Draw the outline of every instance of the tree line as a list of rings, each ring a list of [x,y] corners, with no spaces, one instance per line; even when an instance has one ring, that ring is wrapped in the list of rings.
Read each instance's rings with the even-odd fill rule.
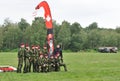
[[[60,24],[59,24],[54,20],[53,19],[54,37],[54,41],[55,45],[57,44],[61,44],[63,49],[66,50],[70,50],[75,52],[83,50],[92,49],[97,49],[98,47],[105,46],[115,46],[119,48],[120,48],[120,27],[118,27],[115,29],[100,28],[97,23],[98,22],[94,22],[89,25],[86,27],[82,27],[79,22],[69,23],[68,21],[64,21]],[[0,25],[0,50],[3,51],[17,49],[19,46],[21,42],[26,43],[30,45],[34,44],[35,45],[40,45],[41,49],[43,47],[46,42],[46,38],[47,32],[45,25],[45,22],[43,18],[41,17],[36,17],[32,22],[32,24],[29,24],[25,19],[21,18],[20,22],[16,23],[14,23],[8,18],[7,17],[4,21],[4,24]]]

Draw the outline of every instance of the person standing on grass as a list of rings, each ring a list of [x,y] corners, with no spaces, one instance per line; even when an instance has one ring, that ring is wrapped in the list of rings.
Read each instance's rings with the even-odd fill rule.
[[[33,68],[33,72],[37,72],[36,68],[37,58],[36,60],[37,53],[34,45],[32,45],[32,52],[31,50],[32,54],[32,62]]]
[[[58,44],[56,47],[56,49],[54,51],[54,56],[56,56],[56,60],[58,60],[59,66],[59,68],[57,65],[59,71],[60,69],[60,67],[63,66],[65,71],[67,71],[67,68],[65,63],[63,63],[63,57],[61,45]]]
[[[18,52],[18,62],[17,73],[21,73],[22,68],[23,64],[24,55],[25,51],[25,45],[22,43],[20,46],[20,48]]]
[[[55,57],[56,55],[59,56],[61,62],[63,63],[63,57],[61,45],[58,44],[55,49],[54,52]]]
[[[30,52],[31,54],[30,47],[27,45],[26,45],[24,58],[25,58],[24,73],[30,72],[29,68],[30,66],[30,54],[31,56]]]

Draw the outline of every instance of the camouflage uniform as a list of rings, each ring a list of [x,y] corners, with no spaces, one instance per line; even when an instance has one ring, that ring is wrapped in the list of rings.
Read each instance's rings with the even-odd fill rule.
[[[54,59],[55,63],[55,71],[60,71],[60,60],[57,55],[56,57],[55,55]]]
[[[35,47],[36,46],[32,46],[32,50],[30,50],[30,57],[29,61],[30,63],[29,68],[29,72],[31,72],[31,67],[33,64],[33,72],[37,72],[38,67],[37,64],[38,56],[39,52],[38,51]]]
[[[44,63],[43,68],[43,72],[48,72],[49,70],[49,63],[48,65],[49,59],[47,54],[45,55],[44,56]]]
[[[43,54],[40,54],[39,58],[38,59],[38,72],[43,72],[44,59]]]
[[[43,49],[42,53],[44,54],[48,54],[48,50],[47,49]]]
[[[24,69],[24,73],[30,72],[29,68],[30,66],[30,50],[29,49],[25,49],[24,61],[25,61]]]
[[[36,47],[35,52],[36,52],[35,57],[35,71],[38,72],[39,70],[38,60],[40,51],[41,50],[37,48],[39,47]]]
[[[31,72],[31,67],[33,63],[33,55],[31,49],[29,52],[30,56],[29,57],[29,72]]]
[[[48,54],[48,50],[46,45],[44,45],[42,52],[44,54]]]
[[[37,72],[37,68],[36,70],[37,66],[37,54],[36,49],[32,49],[32,60],[33,68],[33,72]]]
[[[51,55],[49,59],[49,63],[48,61],[49,65],[49,71],[55,71],[55,61],[53,55]]]
[[[67,71],[67,69],[66,64],[61,61],[59,61],[60,63],[60,67],[63,66],[65,71]],[[60,59],[62,58],[58,57],[59,60],[62,60]]]
[[[44,46],[42,52],[44,56],[44,67],[45,68],[49,70],[49,66],[47,65],[49,65],[48,61],[49,61],[48,57],[46,59],[45,57],[48,56],[48,52],[47,48],[48,47]],[[45,72],[45,69],[44,70]],[[47,70],[46,71],[47,73]]]
[[[18,63],[17,72],[20,73],[21,73],[21,71],[23,64],[24,52],[24,48],[20,48],[20,50],[18,52]]]

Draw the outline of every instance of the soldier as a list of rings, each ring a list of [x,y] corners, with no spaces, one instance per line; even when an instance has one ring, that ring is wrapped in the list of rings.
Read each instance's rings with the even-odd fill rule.
[[[38,72],[43,72],[44,59],[44,57],[42,53],[43,52],[40,52],[38,60]]]
[[[57,48],[54,50],[54,55],[56,56],[58,54],[61,62],[63,63],[63,58],[62,49],[60,45],[59,44],[55,47]]]
[[[44,57],[44,63],[43,68],[43,72],[48,72],[49,70],[49,64],[48,66],[49,59],[47,54],[45,54]]]
[[[31,72],[31,66],[32,66],[34,62],[34,58],[33,51],[34,47],[33,45],[30,51],[30,63],[29,68],[29,72]]]
[[[38,68],[38,61],[40,50],[40,48],[38,44],[36,47],[35,45],[35,52],[36,50],[35,58],[36,62],[35,60],[35,69],[37,73],[39,69],[38,70],[39,66]]]
[[[42,50],[43,54],[48,54],[47,46],[45,45],[44,44],[43,51]]]
[[[27,45],[26,45],[24,58],[25,62],[24,71],[24,73],[30,72],[30,67],[29,69],[30,65],[30,52],[31,54],[30,47]]]
[[[36,67],[37,59],[36,55],[37,56],[36,50],[34,44],[32,47],[32,60],[33,68],[33,72],[37,72]]]
[[[21,71],[23,64],[24,53],[24,49],[25,45],[22,43],[20,46],[20,48],[18,52],[18,62],[17,73],[21,73]]]
[[[37,58],[38,58],[40,51],[40,46],[38,44],[36,47],[35,45],[35,50],[37,54],[36,53]]]
[[[52,54],[49,59],[49,69],[50,73],[51,71],[55,71],[55,65],[54,56]]]
[[[66,64],[62,62],[61,64],[60,62],[60,66],[63,66],[65,71],[67,71],[67,69]]]
[[[55,61],[54,59],[55,63],[55,71],[60,71],[60,60],[56,54],[54,57]]]
[[[54,55],[58,57],[59,61],[59,66],[63,66],[65,71],[67,71],[67,68],[65,63],[63,63],[63,60],[62,49],[60,45],[57,45],[55,51],[54,50]]]

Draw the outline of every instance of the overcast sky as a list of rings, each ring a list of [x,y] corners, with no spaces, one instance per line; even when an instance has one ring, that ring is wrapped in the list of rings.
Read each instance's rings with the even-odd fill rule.
[[[66,20],[71,23],[76,22],[80,23],[82,27],[85,27],[94,22],[97,22],[99,27],[112,28],[117,28],[115,27],[120,26],[120,0],[46,0],[48,3],[51,9],[52,17],[54,19],[59,23],[60,23],[64,20]],[[34,18],[33,16],[32,16],[35,9],[34,9],[38,3],[42,1],[43,0],[1,0],[0,5],[0,24],[2,24],[4,23],[4,19],[9,17],[12,22],[19,22],[21,18],[22,18],[26,19],[30,24]],[[37,12],[38,15],[36,16],[43,16],[44,13],[43,9],[42,9]]]

